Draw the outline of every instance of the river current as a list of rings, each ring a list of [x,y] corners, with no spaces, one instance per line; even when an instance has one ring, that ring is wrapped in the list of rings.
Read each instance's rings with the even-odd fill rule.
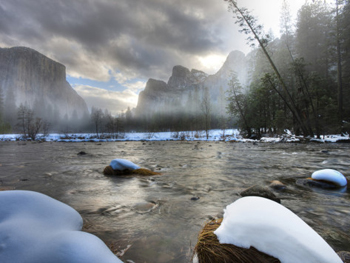
[[[312,188],[297,184],[298,179],[309,177],[313,171],[326,168],[336,169],[349,178],[350,174],[350,145],[346,144],[240,143],[216,142],[123,142],[77,143],[48,142],[44,143],[20,142],[0,142],[0,190],[17,189],[37,191],[46,194],[75,208],[84,217],[84,230],[98,236],[117,252],[124,262],[151,262],[155,263],[176,262],[189,262],[199,232],[209,218],[221,216],[225,207],[240,197],[239,193],[245,189],[256,184],[268,187],[272,180],[279,180],[288,187],[283,191],[271,190],[281,199],[281,203],[299,216],[326,240],[336,251],[345,250],[350,251],[350,191],[335,191]],[[149,177],[134,176],[116,177],[103,176],[102,170],[115,158],[127,159],[141,166],[161,173],[161,175]]]

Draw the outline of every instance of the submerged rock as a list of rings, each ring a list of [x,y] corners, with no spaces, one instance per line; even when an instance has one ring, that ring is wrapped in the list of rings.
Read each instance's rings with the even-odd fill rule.
[[[334,190],[339,189],[339,187],[335,185],[325,181],[322,181],[314,180],[310,178],[305,178],[307,179],[298,179],[296,182],[296,184],[301,185],[312,187],[314,187],[318,188]]]
[[[272,192],[268,189],[262,186],[257,185],[253,185],[253,186],[248,188],[240,193],[240,194],[242,197],[249,196],[254,196],[263,197],[274,201],[278,203],[281,203],[280,199]]]
[[[150,212],[159,206],[156,202],[152,201],[148,202],[141,202],[136,204],[132,207],[134,211],[141,214]]]

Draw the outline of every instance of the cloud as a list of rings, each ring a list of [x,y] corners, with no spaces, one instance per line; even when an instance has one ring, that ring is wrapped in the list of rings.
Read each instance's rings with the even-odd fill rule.
[[[138,98],[138,94],[129,89],[122,91],[110,91],[103,89],[95,87],[84,85],[74,85],[73,87],[78,94],[85,100],[87,104],[89,109],[94,106],[95,107],[100,108],[104,110],[106,109],[114,115],[121,113],[121,111],[125,111],[128,107],[132,108],[136,106]]]
[[[245,44],[245,36],[240,34],[231,13],[227,11],[226,1],[200,0],[175,0],[171,1],[149,0],[64,0],[57,1],[47,0],[27,1],[23,0],[13,0],[9,1],[0,1],[0,47],[19,46],[28,46],[65,65],[69,76],[86,79],[99,83],[104,82],[109,83],[115,80],[120,84],[114,87],[120,93],[109,93],[100,89],[80,85],[75,87],[90,105],[110,106],[113,111],[121,110],[125,106],[134,106],[137,94],[144,86],[147,79],[152,78],[167,81],[175,65],[180,65],[213,74],[220,68],[221,64],[230,52],[237,49],[247,53],[250,49]],[[243,4],[249,8],[257,7],[259,13],[264,17],[272,18],[274,12],[276,19],[269,24],[277,25],[279,20],[278,10],[272,8],[279,8],[280,0],[267,0],[263,3],[259,0],[246,0]],[[130,105],[122,100],[129,95]],[[119,101],[114,104],[110,98],[115,98]],[[98,98],[99,93],[103,98]],[[305,0],[295,0],[301,2]]]
[[[146,0],[74,0],[63,0],[59,1],[39,0],[34,1],[12,0],[0,2],[0,26],[4,33],[0,37],[0,45],[9,46],[21,45],[31,47],[66,65],[68,75],[103,81],[111,77],[110,71],[117,71],[128,77],[168,79],[174,65],[183,64],[187,67],[199,68],[197,57],[215,51],[221,54],[231,51],[224,45],[223,27],[223,21],[230,16],[226,11],[226,5],[224,1],[215,4],[212,0],[172,1]]]

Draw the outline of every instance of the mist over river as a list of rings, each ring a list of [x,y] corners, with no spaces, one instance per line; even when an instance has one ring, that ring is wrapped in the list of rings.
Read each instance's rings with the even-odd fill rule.
[[[200,229],[209,218],[222,216],[224,207],[238,199],[241,191],[255,184],[268,187],[272,180],[279,180],[288,187],[284,191],[271,190],[281,199],[281,203],[299,216],[326,240],[336,251],[345,250],[350,251],[350,190],[336,191],[311,188],[296,183],[298,179],[308,177],[316,170],[327,168],[336,169],[349,178],[350,174],[350,144],[252,143],[208,142],[164,142],[123,142],[77,143],[48,142],[44,143],[20,142],[0,142],[0,190],[17,189],[37,191],[46,194],[75,208],[84,218],[84,230],[96,235],[119,252],[127,249],[121,259],[125,262],[131,260],[136,263],[145,262],[161,263],[170,262],[189,262]],[[162,173],[162,175],[143,177],[139,176],[107,177],[102,174],[103,169],[115,158],[127,159],[141,166]],[[87,154],[78,155],[79,151]]]

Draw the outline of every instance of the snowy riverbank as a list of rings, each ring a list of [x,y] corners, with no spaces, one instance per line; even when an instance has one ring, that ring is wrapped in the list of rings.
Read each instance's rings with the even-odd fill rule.
[[[289,133],[283,134],[282,136],[268,137],[263,137],[259,140],[250,139],[246,139],[241,136],[239,130],[235,129],[228,129],[223,132],[223,130],[215,129],[217,130],[210,130],[208,140],[204,131],[167,132],[132,132],[115,135],[116,134],[101,134],[97,137],[95,133],[71,133],[67,134],[59,133],[53,133],[43,137],[42,133],[38,135],[38,141],[67,142],[102,142],[125,141],[179,141],[183,140],[192,141],[221,141],[252,142],[274,143],[279,142],[300,142],[306,139],[305,138],[296,136]],[[321,139],[311,138],[307,139],[312,142],[325,143],[346,142],[350,142],[349,134],[344,135],[331,135],[321,136]],[[22,134],[2,134],[0,137],[0,141],[20,141],[24,140]]]

